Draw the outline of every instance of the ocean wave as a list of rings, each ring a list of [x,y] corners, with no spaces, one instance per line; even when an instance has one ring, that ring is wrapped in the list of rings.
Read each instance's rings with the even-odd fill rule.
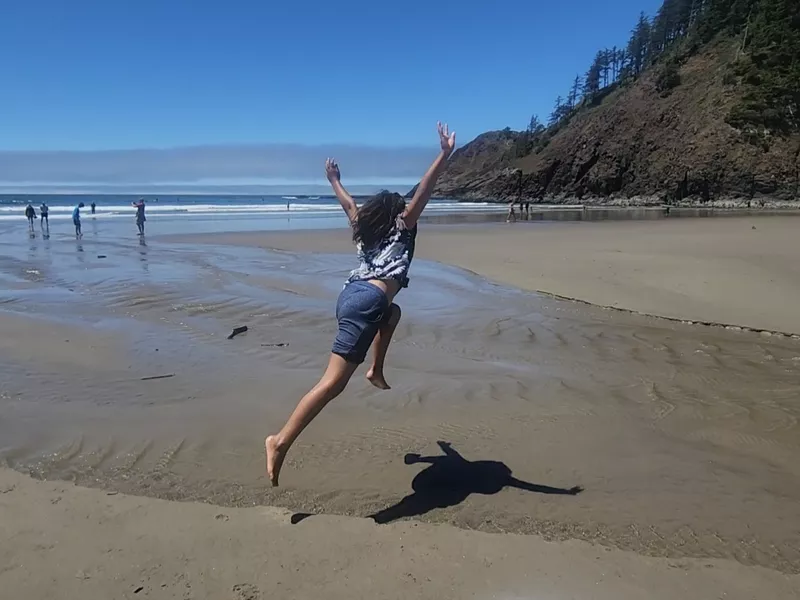
[[[315,214],[326,214],[342,210],[338,203],[313,204],[301,203],[291,203],[289,211],[284,204],[148,204],[146,214],[156,216],[201,216],[205,215],[224,216],[257,216],[267,214],[289,214],[294,213]],[[504,206],[487,203],[468,203],[439,201],[428,204],[427,212],[457,212],[475,210],[503,210]],[[96,213],[92,214],[88,208],[83,208],[81,214],[82,218],[134,218],[136,210],[127,205],[110,205],[108,206],[98,206]],[[18,205],[2,205],[0,209],[0,220],[24,219],[24,210]],[[74,206],[50,206],[50,219],[71,218]]]

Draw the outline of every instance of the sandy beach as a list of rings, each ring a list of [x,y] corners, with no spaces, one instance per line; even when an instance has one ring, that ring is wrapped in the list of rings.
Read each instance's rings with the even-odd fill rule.
[[[800,314],[793,308],[800,299],[800,259],[796,238],[800,219],[781,217],[729,217],[693,219],[689,218],[649,221],[572,223],[526,222],[458,227],[433,227],[420,236],[417,256],[461,267],[499,282],[529,290],[582,300],[589,303],[677,319],[726,324],[800,334]],[[298,251],[352,253],[350,241],[337,230],[302,236],[281,232],[211,236],[213,241]]]
[[[724,597],[735,600],[767,597],[776,600],[792,600],[800,593],[800,578],[723,560],[653,559],[581,542],[549,543],[532,536],[489,534],[410,522],[381,527],[367,520],[330,516],[303,519],[284,510],[267,507],[236,509],[116,495],[56,482],[38,482],[9,471],[0,471],[0,506],[3,512],[0,582],[7,597],[80,599],[139,598],[171,599],[176,598],[255,600],[270,598],[361,598],[592,598],[598,600],[625,598],[663,599]]]
[[[85,240],[0,238],[0,437],[2,528],[0,586],[20,598],[183,597],[329,597],[514,598],[791,598],[798,594],[800,524],[800,340],[787,336],[681,323],[532,293],[536,289],[606,305],[693,321],[705,320],[786,332],[800,332],[794,307],[798,289],[793,217],[731,218],[647,222],[426,225],[420,234],[411,287],[397,298],[405,310],[387,362],[391,390],[379,393],[359,376],[304,434],[287,459],[280,489],[269,488],[263,474],[263,436],[277,427],[322,370],[334,331],[333,304],[353,260],[347,230],[166,236],[145,241],[89,228]],[[247,324],[249,332],[227,341],[231,328]]]

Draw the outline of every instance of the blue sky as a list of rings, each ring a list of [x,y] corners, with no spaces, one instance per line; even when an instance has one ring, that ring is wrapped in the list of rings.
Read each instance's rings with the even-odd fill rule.
[[[376,172],[362,172],[359,177],[414,178],[405,172],[429,159],[428,148],[436,145],[435,121],[446,119],[464,144],[486,129],[523,128],[534,111],[546,118],[557,95],[565,93],[576,72],[584,73],[598,48],[624,44],[640,10],[653,14],[659,0],[545,2],[529,0],[439,2],[412,0],[394,3],[370,1],[142,0],[4,0],[0,32],[0,181],[114,181],[114,168],[64,177],[63,163],[96,162],[97,155],[86,151],[212,146],[273,148],[273,157],[282,155],[286,144],[308,146],[309,154],[297,153],[297,160],[316,159],[320,145],[330,152],[344,146],[359,146],[366,157],[372,148],[403,148],[401,160],[411,160],[406,167],[391,168],[391,160],[372,162]],[[145,181],[198,179],[197,173],[137,173]],[[234,177],[212,163],[205,165],[207,177]],[[256,170],[235,177],[270,179],[277,175]],[[72,151],[69,157],[48,153],[45,161],[33,151]],[[117,153],[120,160],[136,160],[136,156]],[[296,169],[298,179],[315,178]],[[20,159],[34,165],[20,170]]]

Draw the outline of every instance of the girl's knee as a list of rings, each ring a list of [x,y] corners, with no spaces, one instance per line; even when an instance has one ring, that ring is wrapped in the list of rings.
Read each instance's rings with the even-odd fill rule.
[[[342,393],[349,383],[350,377],[339,377],[335,378],[330,378],[324,379],[320,382],[320,386],[326,396],[335,397]]]

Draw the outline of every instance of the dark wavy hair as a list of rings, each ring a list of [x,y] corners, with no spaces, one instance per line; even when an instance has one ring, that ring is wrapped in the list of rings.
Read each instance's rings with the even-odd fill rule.
[[[366,201],[359,209],[353,224],[353,242],[362,244],[365,249],[371,249],[387,236],[394,226],[398,217],[402,214],[406,207],[406,202],[400,194],[383,190]]]

